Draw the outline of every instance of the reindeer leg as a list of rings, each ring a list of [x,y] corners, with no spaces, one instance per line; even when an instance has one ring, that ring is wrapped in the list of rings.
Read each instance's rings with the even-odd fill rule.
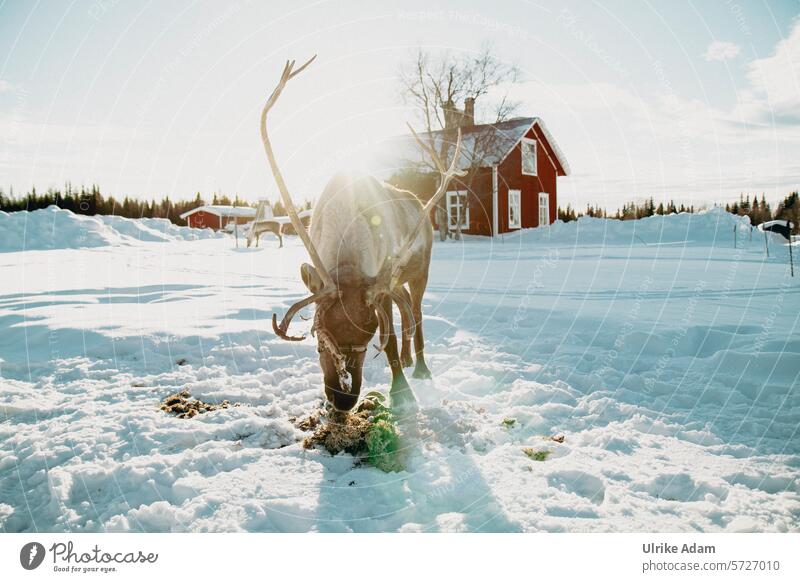
[[[386,297],[382,302],[382,307],[387,316],[389,327],[388,333],[389,335],[387,344],[385,350],[392,374],[392,378],[390,392],[390,398],[393,404],[397,404],[402,405],[406,403],[413,403],[415,399],[403,371],[397,348],[397,340],[392,319],[392,301],[390,297]]]
[[[401,365],[405,368],[409,367],[413,365],[413,360],[411,354],[411,339],[410,335],[407,335],[406,330],[411,329],[413,322],[408,321],[409,315],[406,310],[400,310],[402,322],[402,347],[400,361],[401,359]],[[405,298],[407,303],[411,306],[411,297],[405,287],[401,287],[401,292]]]
[[[423,329],[422,300],[427,284],[427,274],[419,279],[412,279],[409,283],[413,316],[416,322],[414,343],[416,358],[416,365],[412,375],[413,378],[422,379],[430,379],[432,376],[430,371],[426,364],[424,357],[424,346]]]

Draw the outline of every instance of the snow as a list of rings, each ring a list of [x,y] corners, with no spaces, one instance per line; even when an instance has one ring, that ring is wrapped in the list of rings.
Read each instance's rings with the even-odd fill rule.
[[[289,419],[313,413],[323,400],[314,339],[289,344],[272,335],[269,319],[304,293],[297,271],[306,254],[294,236],[283,247],[234,248],[233,239],[153,221],[82,217],[51,209],[0,216],[0,451],[0,531],[799,531],[800,515],[798,280],[789,277],[786,248],[780,236],[769,234],[770,258],[765,258],[763,233],[751,231],[749,222],[718,211],[623,222],[590,219],[517,233],[495,240],[474,238],[435,244],[425,311],[426,354],[433,381],[410,380],[419,402],[420,413],[410,421],[418,432],[405,472],[388,473],[355,464],[351,456],[301,448],[302,433]],[[162,398],[184,388],[207,403],[226,399],[244,404],[183,421],[157,410]],[[365,373],[367,389],[389,390],[385,357],[370,358]],[[545,461],[530,460],[522,451],[528,447],[551,452]],[[543,438],[562,433],[562,444]]]
[[[115,216],[88,216],[78,215],[51,205],[46,209],[29,212],[0,213],[0,253],[31,250],[71,249],[97,247],[113,245],[127,245],[142,241],[161,242],[172,242],[186,240],[196,240],[222,236],[210,230],[179,227],[173,224],[168,220],[151,218],[134,220]]]

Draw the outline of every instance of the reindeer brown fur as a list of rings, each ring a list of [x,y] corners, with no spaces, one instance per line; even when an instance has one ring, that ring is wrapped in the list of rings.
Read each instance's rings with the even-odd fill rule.
[[[294,227],[307,249],[313,265],[302,264],[301,278],[312,294],[291,306],[279,326],[273,314],[273,330],[283,339],[295,342],[305,338],[287,334],[292,317],[306,305],[317,304],[312,331],[316,336],[327,398],[336,410],[349,411],[356,404],[360,392],[363,364],[369,342],[379,329],[381,338],[380,349],[386,353],[392,373],[391,394],[392,400],[413,397],[402,367],[412,365],[410,341],[413,336],[416,359],[414,378],[430,378],[430,372],[425,362],[422,323],[422,300],[427,284],[433,235],[429,217],[430,210],[444,194],[451,177],[464,174],[455,169],[460,153],[460,129],[458,133],[452,165],[446,169],[431,149],[414,134],[417,142],[434,160],[442,175],[439,188],[425,206],[412,193],[392,187],[370,176],[335,175],[325,188],[312,215],[310,234],[303,227],[275,159],[267,132],[267,114],[288,82],[311,63],[312,59],[295,71],[293,61],[287,63],[278,85],[264,106],[261,119],[262,142],[282,199]],[[393,323],[393,304],[397,305],[402,319],[402,353],[398,353],[397,340]]]

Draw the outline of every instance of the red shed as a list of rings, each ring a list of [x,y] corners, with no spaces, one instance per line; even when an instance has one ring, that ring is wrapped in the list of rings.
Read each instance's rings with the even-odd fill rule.
[[[216,230],[221,229],[235,222],[241,225],[249,223],[255,218],[256,212],[255,208],[243,206],[238,207],[221,205],[205,205],[193,209],[180,215],[181,218],[187,221],[188,226],[195,228],[210,228]]]
[[[557,177],[569,175],[569,167],[566,159],[542,120],[536,117],[517,118],[494,124],[474,124],[461,112],[456,125],[462,125],[462,152],[461,169],[471,169],[469,177],[452,180],[444,202],[452,232],[461,221],[461,233],[492,236],[520,229],[548,225],[557,218]],[[428,171],[419,170],[423,162],[418,147],[406,137],[393,141],[394,159],[397,159],[398,148],[406,153],[400,167],[387,181],[399,187],[410,190],[426,201],[436,190],[436,178],[432,179]],[[432,140],[439,152],[443,146],[453,152],[456,132],[453,128],[419,135],[424,140]]]

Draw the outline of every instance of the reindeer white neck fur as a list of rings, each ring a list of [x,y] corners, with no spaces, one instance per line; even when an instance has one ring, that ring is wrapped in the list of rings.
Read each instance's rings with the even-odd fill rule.
[[[334,175],[326,186],[316,206],[312,217],[310,235],[324,265],[332,272],[340,265],[357,265],[365,278],[376,278],[384,265],[402,251],[409,235],[422,218],[423,206],[409,193],[395,188],[367,175],[342,174]],[[412,254],[421,250],[428,242],[428,231],[421,229],[410,247]]]

